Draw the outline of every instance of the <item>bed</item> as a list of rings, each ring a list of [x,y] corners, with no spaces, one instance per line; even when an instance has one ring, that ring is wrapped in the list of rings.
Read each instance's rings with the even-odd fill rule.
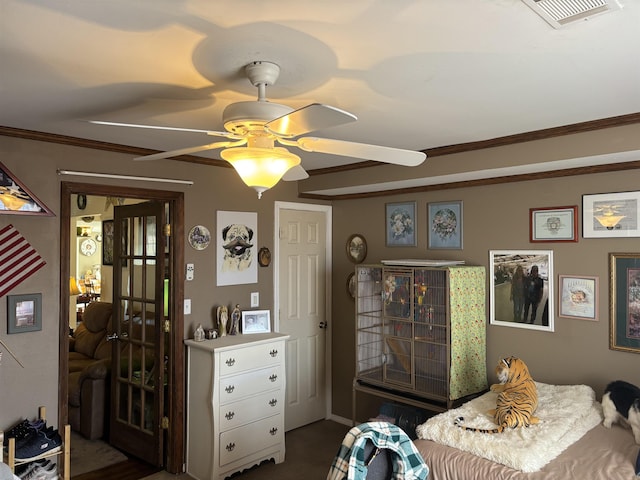
[[[525,429],[516,429],[497,434],[488,434],[463,430],[453,424],[455,418],[464,417],[464,424],[470,427],[487,428],[494,426],[486,411],[494,406],[496,394],[489,392],[455,409],[436,415],[417,428],[418,439],[413,441],[430,469],[429,480],[560,480],[575,479],[630,480],[634,478],[640,446],[635,443],[631,430],[616,424],[610,429],[603,427],[601,408],[589,386],[555,386],[538,383],[539,405],[537,414],[543,422]]]

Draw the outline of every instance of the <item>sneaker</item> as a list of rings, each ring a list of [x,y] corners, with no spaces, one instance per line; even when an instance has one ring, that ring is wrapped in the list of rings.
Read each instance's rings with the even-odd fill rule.
[[[21,432],[20,438],[16,437],[15,446],[16,450],[32,440],[36,436],[37,432],[43,430],[47,428],[45,420],[37,420],[30,423],[25,430]]]
[[[33,462],[17,465],[15,468],[15,475],[22,479],[28,475],[34,470],[39,467],[44,467],[48,466],[51,462],[46,459],[41,459]]]
[[[5,438],[15,438],[16,442],[17,443],[32,435],[33,431],[41,429],[47,423],[44,421],[39,419],[34,421],[29,421],[27,418],[14,426],[5,433]]]
[[[20,447],[16,447],[15,456],[16,461],[31,461],[39,459],[43,457],[43,455],[61,451],[62,440],[57,430],[54,430],[52,426],[43,430],[39,430],[31,439]]]
[[[50,463],[45,466],[39,466],[34,469],[27,475],[21,477],[21,480],[52,480],[58,478],[57,465],[54,463]]]

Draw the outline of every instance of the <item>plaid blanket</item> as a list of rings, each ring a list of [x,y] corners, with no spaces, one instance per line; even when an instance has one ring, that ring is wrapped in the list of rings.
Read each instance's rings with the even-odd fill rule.
[[[367,422],[352,428],[346,435],[329,472],[326,480],[365,480],[367,475],[367,467],[372,459],[364,459],[364,450],[366,441],[370,440],[378,449],[388,449],[392,452],[393,464],[393,479],[400,480],[424,480],[428,477],[429,471],[416,447],[404,431],[392,424],[384,422]]]

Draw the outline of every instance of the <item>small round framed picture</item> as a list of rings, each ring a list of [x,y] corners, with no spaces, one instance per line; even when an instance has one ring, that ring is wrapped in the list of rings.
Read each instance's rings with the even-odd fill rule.
[[[367,244],[365,238],[360,234],[352,234],[348,239],[346,243],[346,252],[348,257],[352,262],[357,264],[363,262],[366,257],[367,253]]]
[[[355,299],[356,295],[356,281],[355,274],[356,273],[352,272],[348,275],[346,283],[347,293],[349,294],[350,298]]]
[[[196,250],[203,250],[207,248],[211,240],[211,235],[208,229],[201,225],[195,225],[189,232],[188,236],[189,244]]]

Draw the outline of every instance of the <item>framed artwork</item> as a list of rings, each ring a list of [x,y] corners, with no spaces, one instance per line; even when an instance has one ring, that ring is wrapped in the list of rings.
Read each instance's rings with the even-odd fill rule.
[[[252,311],[242,311],[242,333],[245,334],[268,333],[271,331],[270,326],[270,310],[256,310]]]
[[[416,229],[416,202],[405,202],[403,203],[386,203],[385,208],[386,240],[386,246],[390,247],[397,246],[417,246]]]
[[[40,215],[43,216],[54,216],[54,213],[41,201],[14,175],[0,162],[0,214]]]
[[[610,267],[610,349],[636,353],[640,353],[640,253],[609,253]]]
[[[257,212],[217,211],[217,243],[216,247],[217,261],[217,286],[258,283],[258,257]]]
[[[547,250],[498,250],[489,252],[490,292],[490,325],[522,328],[552,332],[554,331],[554,318],[553,251]]]
[[[209,230],[205,227],[201,225],[196,225],[189,230],[188,239],[190,246],[196,250],[203,250],[207,248],[211,240],[211,236]]]
[[[577,206],[567,206],[565,207],[535,208],[530,209],[529,214],[530,242],[534,243],[539,242],[578,242]]]
[[[428,203],[428,248],[433,249],[463,249],[463,201],[454,201],[452,202],[446,202]]]
[[[582,195],[583,209],[583,238],[640,237],[640,191],[627,192],[596,194]]]
[[[12,334],[42,330],[42,306],[41,293],[35,294],[11,295],[7,296],[7,334]]]
[[[348,239],[346,243],[346,253],[350,261],[357,264],[363,262],[366,257],[367,253],[367,243],[363,235],[357,234],[352,234]]]
[[[559,293],[558,297],[559,307],[559,317],[568,318],[594,321],[598,321],[598,277],[587,276],[559,275]]]
[[[260,266],[263,267],[267,267],[270,265],[272,257],[271,253],[268,247],[267,247],[262,246],[258,252],[258,261]]]
[[[355,299],[356,293],[356,283],[355,272],[351,272],[348,276],[347,278],[346,285],[346,289],[348,294],[351,299]]]

